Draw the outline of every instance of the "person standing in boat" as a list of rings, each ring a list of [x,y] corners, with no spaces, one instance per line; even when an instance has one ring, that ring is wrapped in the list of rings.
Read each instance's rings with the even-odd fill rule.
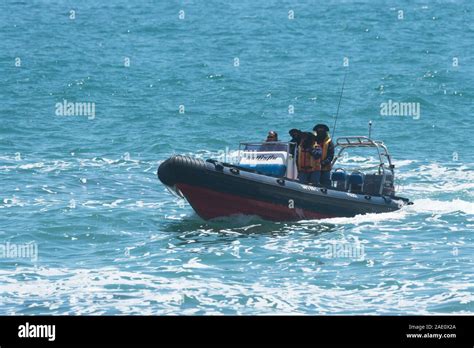
[[[291,137],[290,143],[295,143],[290,145],[290,153],[293,154],[294,154],[295,150],[295,148],[297,149],[300,144],[302,131],[298,129],[292,129],[288,132]]]
[[[297,163],[298,173],[298,180],[305,184],[309,183],[313,185],[319,185],[321,170],[321,159],[322,151],[321,147],[317,144],[316,137],[313,133],[305,132],[301,133],[300,142],[298,149]]]
[[[321,157],[320,184],[326,187],[330,187],[331,184],[330,179],[330,172],[332,168],[332,162],[334,158],[334,145],[329,135],[329,127],[324,124],[318,124],[312,129],[316,134],[316,141],[319,146],[321,150]]]

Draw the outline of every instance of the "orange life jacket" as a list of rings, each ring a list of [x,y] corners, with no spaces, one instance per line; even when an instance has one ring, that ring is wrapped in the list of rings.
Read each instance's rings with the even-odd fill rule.
[[[311,149],[307,151],[300,145],[298,148],[298,171],[305,172],[305,173],[317,171],[321,170],[321,168],[320,159],[315,159],[311,154]],[[316,143],[313,147],[314,148],[318,146]]]
[[[327,158],[327,154],[329,145],[331,143],[331,139],[328,135],[321,145],[322,149],[322,154],[321,161],[323,161]],[[321,168],[322,171],[330,171],[332,168],[332,166],[330,162],[329,164],[323,165]]]

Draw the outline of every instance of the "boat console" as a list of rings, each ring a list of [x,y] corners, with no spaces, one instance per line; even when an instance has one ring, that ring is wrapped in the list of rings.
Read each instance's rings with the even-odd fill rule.
[[[291,179],[297,179],[297,172],[295,158],[296,144],[287,142],[261,142],[259,143],[240,143],[238,161],[238,165],[243,168],[250,169],[263,174],[279,177],[283,177]]]

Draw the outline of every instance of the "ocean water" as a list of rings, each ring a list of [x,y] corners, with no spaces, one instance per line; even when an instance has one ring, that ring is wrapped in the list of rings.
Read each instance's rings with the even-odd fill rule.
[[[472,128],[474,91],[474,3],[470,1],[168,1],[132,1],[2,0],[0,8],[0,313],[26,315],[51,314],[193,314],[474,314],[474,168]],[[385,141],[396,163],[398,193],[416,202],[394,213],[298,222],[267,222],[254,217],[239,217],[210,222],[201,221],[189,205],[173,197],[156,178],[158,164],[176,152],[205,158],[218,156],[223,151],[237,149],[239,141],[262,141],[270,128],[286,139],[289,128],[311,129],[315,123],[324,122],[332,126],[344,74],[346,81],[335,135],[367,135],[367,121],[373,120],[373,137]],[[419,115],[381,115],[381,103],[411,102],[420,107]],[[64,102],[94,103],[94,115],[63,116],[57,107]],[[31,254],[13,256],[11,249],[27,245]]]

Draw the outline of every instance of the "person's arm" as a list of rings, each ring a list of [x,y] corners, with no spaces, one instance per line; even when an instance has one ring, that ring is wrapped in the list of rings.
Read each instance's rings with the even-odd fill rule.
[[[313,157],[313,158],[318,159],[320,159],[322,155],[322,150],[320,146],[317,146],[310,151],[312,152],[310,152]]]
[[[327,155],[326,159],[321,162],[322,165],[326,165],[331,164],[334,158],[334,154],[335,150],[333,142],[331,141],[328,146]]]

